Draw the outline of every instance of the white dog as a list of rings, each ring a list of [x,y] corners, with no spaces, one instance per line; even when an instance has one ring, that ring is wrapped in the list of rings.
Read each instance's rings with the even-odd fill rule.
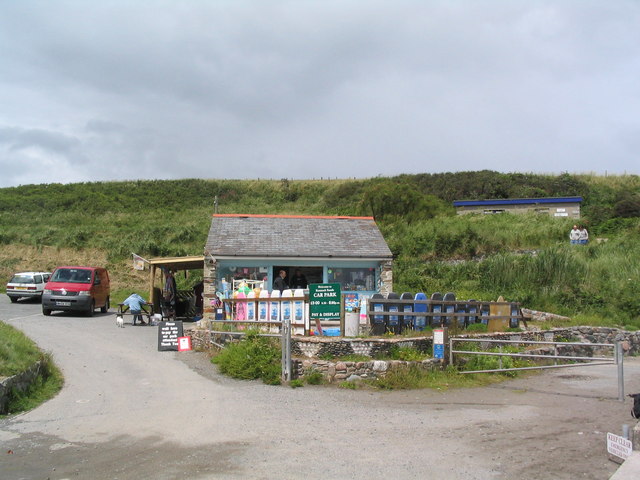
[[[116,326],[122,328],[124,328],[124,320],[122,316],[120,315],[119,314],[116,318]]]

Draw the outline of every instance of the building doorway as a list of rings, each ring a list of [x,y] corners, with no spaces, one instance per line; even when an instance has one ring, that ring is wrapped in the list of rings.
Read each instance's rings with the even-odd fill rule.
[[[279,274],[280,270],[284,270],[286,273],[285,281],[288,286],[293,289],[300,288],[308,288],[308,284],[313,283],[323,283],[323,267],[319,266],[273,266],[272,277],[275,280]],[[300,276],[296,275],[299,271]]]

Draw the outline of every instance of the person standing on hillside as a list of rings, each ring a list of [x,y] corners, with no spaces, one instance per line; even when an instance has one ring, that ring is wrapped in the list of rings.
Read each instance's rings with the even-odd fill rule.
[[[571,245],[572,244],[578,244],[580,239],[580,230],[577,225],[574,225],[571,231],[569,236]]]
[[[583,225],[582,224],[579,234],[579,244],[585,245],[588,243],[589,235],[587,230],[585,226]]]

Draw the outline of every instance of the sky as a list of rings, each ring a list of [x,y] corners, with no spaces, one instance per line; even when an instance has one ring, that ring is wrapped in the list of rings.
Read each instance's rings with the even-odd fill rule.
[[[0,0],[0,188],[32,184],[144,179],[282,179],[355,178],[492,169],[500,172],[640,174],[640,2],[636,0],[473,0],[419,1],[337,0],[129,1]]]

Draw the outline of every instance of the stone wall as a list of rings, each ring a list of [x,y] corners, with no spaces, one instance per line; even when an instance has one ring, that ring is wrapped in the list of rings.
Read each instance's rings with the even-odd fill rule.
[[[534,341],[551,341],[613,344],[620,341],[625,355],[640,355],[640,331],[627,331],[615,328],[601,327],[579,326],[580,327],[556,328],[545,331],[525,331],[518,333],[511,332],[469,335],[457,335],[456,338],[477,338]],[[607,347],[599,348],[573,347],[568,343],[564,350],[571,351],[582,356],[586,356],[606,354],[611,354],[611,348]]]
[[[411,347],[420,352],[431,354],[432,350],[432,337],[418,337],[362,338],[322,337],[292,337],[292,355],[310,358],[325,357],[325,356],[338,357],[349,355],[363,355],[368,357],[383,356],[390,353],[392,347]]]
[[[428,359],[421,362],[411,362],[396,360],[385,361],[381,360],[363,361],[359,362],[345,361],[334,362],[315,359],[296,359],[293,363],[293,374],[294,378],[302,378],[316,372],[321,373],[327,382],[332,383],[346,381],[356,381],[366,379],[374,379],[383,377],[390,371],[400,368],[405,368],[411,365],[417,365],[426,370],[439,368],[443,365],[441,361],[432,359]]]
[[[385,296],[389,293],[393,291],[393,264],[391,260],[389,260],[381,263],[380,269],[378,289],[379,293]]]
[[[338,357],[349,355],[362,355],[373,357],[388,354],[394,346],[403,347],[412,347],[423,353],[432,353],[432,337],[351,338],[332,337],[292,337],[292,354],[300,357],[313,358],[328,356]],[[559,341],[587,343],[601,343],[610,344],[620,341],[624,352],[628,355],[640,355],[640,331],[627,331],[614,328],[579,326],[581,327],[558,328],[546,331],[525,331],[517,333],[506,332],[466,335],[457,335],[456,338],[475,338],[535,341]],[[193,328],[186,331],[185,335],[191,336],[193,348],[199,350],[209,349],[211,345],[209,331],[202,328]],[[579,350],[580,356],[611,354],[611,348],[604,348],[600,349],[573,347],[568,343],[566,349]]]
[[[217,298],[216,291],[216,281],[217,263],[215,258],[205,253],[205,257],[203,275],[203,318],[206,320],[215,320],[215,310],[210,303]]]
[[[38,361],[25,371],[10,377],[4,378],[0,383],[0,414],[6,414],[10,398],[14,391],[21,392],[26,392],[41,372],[42,364]]]
[[[569,317],[557,315],[552,313],[545,312],[522,308],[521,311],[523,317],[525,321],[546,322],[555,320],[558,321],[568,321],[571,319]]]

